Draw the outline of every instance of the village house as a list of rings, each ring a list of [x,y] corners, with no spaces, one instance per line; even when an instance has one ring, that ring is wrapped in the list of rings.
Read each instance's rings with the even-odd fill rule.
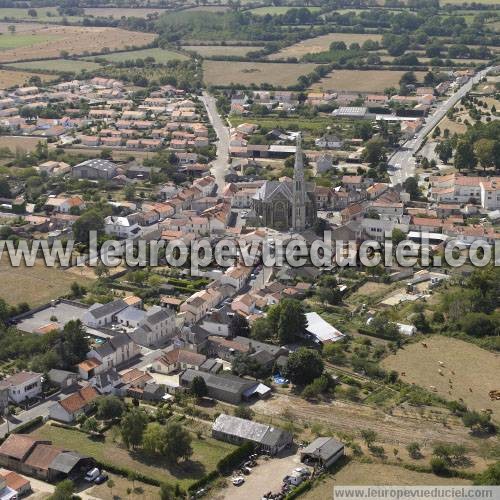
[[[32,399],[40,395],[42,391],[42,374],[28,371],[23,371],[7,377],[0,381],[0,391],[8,389],[8,396],[10,401],[18,404],[30,399]]]
[[[72,423],[81,415],[85,415],[91,408],[92,404],[99,395],[93,386],[87,386],[79,390],[55,403],[49,409],[49,418],[67,423]]]

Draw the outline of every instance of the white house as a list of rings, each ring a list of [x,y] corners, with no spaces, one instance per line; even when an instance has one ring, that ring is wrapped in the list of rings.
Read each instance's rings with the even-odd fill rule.
[[[10,400],[16,403],[20,403],[26,400],[38,396],[42,391],[42,374],[33,372],[23,371],[6,378],[0,381],[0,389],[8,388]]]
[[[109,216],[104,219],[104,230],[106,234],[120,238],[130,238],[137,237],[141,235],[142,229],[137,223],[130,221],[127,217]]]
[[[153,306],[147,311],[139,322],[136,329],[130,335],[137,344],[145,346],[159,346],[163,344],[169,339],[175,336],[177,332],[176,315],[174,311],[157,306]]]
[[[127,303],[121,299],[120,299],[104,304],[95,303],[86,311],[82,318],[82,323],[87,326],[94,328],[105,326],[115,321],[118,313],[128,307]]]
[[[119,366],[140,354],[140,349],[130,336],[128,333],[120,333],[110,338],[104,343],[99,346],[94,348],[87,353],[87,358],[96,360],[101,364],[95,369],[95,374],[103,372],[110,368]]]

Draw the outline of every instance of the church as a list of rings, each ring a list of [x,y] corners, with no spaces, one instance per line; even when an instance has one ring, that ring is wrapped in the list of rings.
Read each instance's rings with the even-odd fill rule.
[[[316,221],[317,215],[317,208],[314,183],[306,183],[304,177],[304,166],[300,134],[297,139],[293,181],[266,181],[252,199],[252,208],[258,225],[267,227],[282,231],[292,230],[299,232],[312,227]]]

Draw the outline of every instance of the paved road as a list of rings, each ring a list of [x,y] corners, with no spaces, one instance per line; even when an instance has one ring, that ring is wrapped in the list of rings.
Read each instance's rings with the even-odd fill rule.
[[[44,417],[49,415],[49,409],[54,403],[62,398],[68,395],[63,393],[59,393],[48,398],[43,402],[31,408],[16,415],[10,415],[8,426],[6,422],[0,425],[0,437],[4,437],[9,430],[10,432],[20,425],[36,418],[40,416]]]
[[[217,135],[218,140],[216,145],[217,147],[217,157],[212,163],[212,168],[211,170],[216,180],[218,188],[218,192],[220,193],[224,187],[225,183],[224,178],[227,173],[229,166],[229,148],[230,136],[228,127],[224,123],[219,114],[216,107],[216,99],[206,92],[203,92],[201,99],[205,106],[210,121]]]
[[[445,117],[446,113],[470,91],[473,85],[477,83],[490,72],[499,67],[488,67],[476,75],[465,84],[455,93],[446,100],[439,104],[433,114],[428,116],[424,125],[417,135],[416,139],[412,139],[403,144],[401,148],[392,155],[388,162],[389,166],[389,173],[392,185],[400,184],[409,177],[413,176],[415,172],[415,160],[413,156],[420,148],[425,138],[440,121]]]

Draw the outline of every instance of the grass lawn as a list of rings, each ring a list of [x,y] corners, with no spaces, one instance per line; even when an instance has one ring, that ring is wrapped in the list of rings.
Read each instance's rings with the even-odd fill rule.
[[[236,117],[231,116],[230,119],[231,125],[235,127],[242,123],[255,123],[262,127],[269,129],[278,128],[282,128],[286,129],[295,125],[301,130],[305,132],[318,133],[324,133],[327,126],[331,125],[333,118],[320,116],[309,119],[299,117],[295,118],[261,117],[257,118],[251,117]]]
[[[51,60],[43,60],[27,62],[15,63],[8,65],[8,67],[30,70],[34,71],[41,70],[64,72],[72,72],[77,73],[83,70],[87,70],[92,71],[102,66],[100,64],[93,62],[80,60],[80,61],[61,59],[53,59]]]
[[[425,339],[427,349],[420,343],[414,343],[406,346],[395,354],[384,359],[381,365],[387,371],[394,370],[400,373],[405,371],[405,376],[401,376],[402,380],[408,383],[413,383],[429,390],[431,386],[435,387],[438,395],[449,400],[458,400],[462,398],[468,407],[475,410],[492,408],[494,420],[500,421],[500,406],[491,401],[488,392],[499,388],[499,378],[500,355],[484,350],[477,346],[461,340],[437,335]],[[439,365],[440,360],[445,366]]]
[[[30,306],[34,306],[46,303],[53,299],[69,293],[71,284],[76,281],[85,286],[87,286],[92,282],[88,279],[79,277],[76,275],[54,267],[46,267],[41,259],[37,260],[33,267],[19,266],[21,267],[12,267],[5,252],[0,263],[0,282],[2,285],[0,288],[0,297],[10,304],[15,305],[26,301]]]
[[[182,48],[186,50],[195,52],[199,54],[204,57],[221,56],[245,56],[249,52],[261,50],[263,46],[249,46],[227,45],[187,45],[182,47]]]
[[[165,63],[172,60],[186,60],[189,58],[185,55],[171,50],[166,50],[159,48],[147,49],[113,53],[100,56],[98,57],[113,62],[121,62],[129,60],[143,59],[149,57],[153,57],[157,63]]]
[[[262,16],[269,15],[282,15],[289,11],[293,7],[287,6],[269,6],[265,7],[260,7],[246,11],[256,15]],[[321,9],[318,7],[306,7],[311,12],[316,12]]]
[[[88,494],[95,498],[103,500],[110,500],[130,498],[140,498],[144,500],[157,500],[159,497],[159,488],[154,486],[137,481],[133,482],[124,477],[108,473],[109,478],[112,479],[115,485],[112,489],[109,488],[107,483],[96,485],[85,491]],[[127,488],[133,491],[130,495],[127,492]]]
[[[193,482],[214,469],[220,459],[236,448],[232,445],[209,438],[199,439],[193,435],[192,447],[194,452],[190,460],[184,463],[174,466],[168,464],[160,458],[150,458],[145,456],[139,451],[129,451],[113,441],[108,435],[105,441],[99,441],[90,439],[84,434],[80,432],[56,427],[47,424],[33,432],[35,436],[50,440],[57,446],[63,446],[68,449],[89,455],[99,460],[128,468],[162,481],[179,482],[182,487],[186,488]]]
[[[320,481],[309,491],[302,496],[301,499],[310,500],[321,498],[332,498],[333,487],[337,485],[353,486],[372,485],[376,486],[397,485],[430,485],[468,485],[472,482],[463,479],[438,477],[433,474],[417,472],[393,465],[373,463],[363,463],[352,461],[345,466],[333,475],[329,475]]]
[[[296,84],[298,79],[301,75],[305,75],[313,71],[317,65],[313,64],[262,63],[256,62],[211,61],[210,59],[203,62],[203,68],[204,80],[207,85],[222,86],[233,84],[247,86],[254,84],[258,85],[264,83],[268,83],[272,85],[286,87],[291,86]]]
[[[48,35],[40,34],[28,34],[25,33],[21,34],[5,34],[0,37],[0,50],[6,50],[18,48],[23,47],[28,47],[53,40],[57,39],[57,36]]]
[[[382,92],[389,87],[394,87],[398,88],[400,80],[405,71],[377,70],[334,70],[327,76],[312,86],[312,89],[358,92]],[[415,72],[418,81],[423,81],[426,72]]]

